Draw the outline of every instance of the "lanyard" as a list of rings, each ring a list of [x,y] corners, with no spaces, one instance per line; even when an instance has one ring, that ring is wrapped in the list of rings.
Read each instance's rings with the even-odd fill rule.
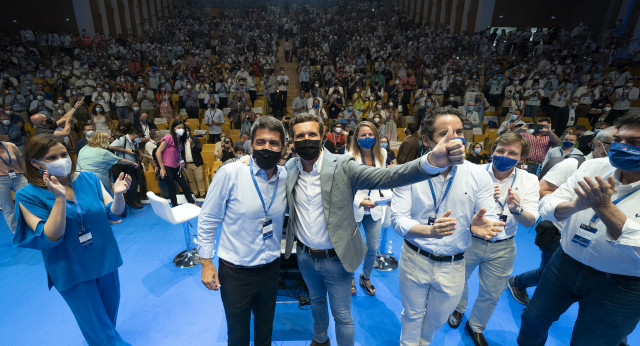
[[[279,183],[279,179],[277,179],[273,194],[270,203],[268,207],[266,207],[265,202],[262,195],[257,183],[257,182],[253,173],[253,158],[250,162],[250,172],[254,185],[262,204],[264,212],[265,212],[265,219],[267,219],[268,215],[268,213],[276,197],[278,187]]]
[[[446,199],[447,196],[449,192],[457,171],[457,166],[455,166],[452,171],[451,173],[451,177],[449,182],[447,185],[441,200],[440,203],[437,203],[435,193],[431,179],[427,180],[429,185],[430,190],[433,200],[435,207],[436,217],[437,217],[439,209],[442,204]]]
[[[76,207],[78,215],[79,215],[81,227],[84,229],[83,220],[83,216],[81,207],[78,199],[78,195],[76,193],[74,185],[72,181],[70,180],[74,178],[69,177],[72,188],[74,193],[74,203]]]
[[[8,156],[9,162],[5,161],[0,155],[0,160],[6,164],[9,168],[11,167],[12,159],[12,158],[8,150],[5,145],[1,142],[0,143],[0,144],[5,150]]]
[[[563,150],[561,146],[559,149],[561,152],[561,157],[565,157],[569,155],[574,151],[575,147],[571,149],[571,151],[565,155]]]
[[[640,190],[640,187],[638,187],[636,188],[624,195],[613,201],[613,204],[616,205],[620,202],[636,192]],[[590,223],[590,225],[592,225],[596,222],[599,217],[597,213],[591,218]]]
[[[511,184],[510,188],[513,188],[513,186],[517,178],[517,169],[515,169],[514,178]],[[506,203],[506,199],[507,201],[508,195],[505,199],[504,203],[502,203],[499,201],[496,202],[500,205],[501,209],[502,207],[502,212],[504,212],[504,206]],[[486,167],[487,172],[489,171],[489,167],[490,165],[489,163]]]

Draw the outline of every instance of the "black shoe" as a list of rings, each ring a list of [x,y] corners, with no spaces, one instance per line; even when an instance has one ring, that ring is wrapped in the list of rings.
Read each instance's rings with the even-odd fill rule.
[[[465,326],[465,329],[469,334],[475,346],[488,346],[488,344],[482,333],[479,333],[472,330],[470,326],[468,320]]]
[[[143,208],[142,204],[138,203],[134,203],[136,204],[129,204],[127,205],[131,208],[137,209],[141,209]]]
[[[461,322],[464,313],[458,312],[457,310],[453,310],[455,311],[449,316],[448,320],[448,324],[450,327],[455,329],[458,328]]]
[[[515,300],[526,307],[530,303],[530,299],[526,290],[526,289],[519,288],[515,285],[515,281],[513,276],[508,279],[508,287],[510,292]]]
[[[314,340],[313,339],[310,346],[330,346],[330,341],[327,337],[327,340],[325,342],[321,343],[318,342]]]

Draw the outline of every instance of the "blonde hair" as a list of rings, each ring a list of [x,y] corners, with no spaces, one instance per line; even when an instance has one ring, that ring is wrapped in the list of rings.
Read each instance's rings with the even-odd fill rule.
[[[109,135],[103,132],[95,132],[91,137],[89,140],[87,145],[91,147],[103,148],[104,150],[109,144]]]
[[[371,149],[373,153],[376,160],[382,164],[384,164],[384,160],[380,143],[380,138],[379,134],[378,129],[374,124],[368,121],[361,121],[358,125],[354,131],[350,148],[353,156],[362,158],[362,156],[358,142],[359,132],[361,128],[365,126],[370,128],[374,134],[375,140],[376,140],[374,145]]]

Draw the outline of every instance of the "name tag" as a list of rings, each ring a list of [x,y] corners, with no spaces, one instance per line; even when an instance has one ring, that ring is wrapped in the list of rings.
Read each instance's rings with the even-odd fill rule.
[[[501,222],[505,222],[506,224],[507,220],[507,215],[498,215],[499,219]]]
[[[93,241],[92,240],[92,236],[91,232],[87,232],[83,226],[81,230],[81,231],[78,232],[79,240],[81,245],[86,247],[87,246],[91,245]]]
[[[579,229],[577,233],[576,233],[571,241],[583,247],[588,247],[591,241],[595,238],[597,231],[598,230],[590,225],[581,224]]]
[[[429,217],[427,223],[427,225],[433,225],[436,219],[435,217]]]
[[[263,240],[266,240],[272,237],[273,235],[273,224],[271,219],[267,219],[263,222],[262,229]]]
[[[16,178],[17,175],[16,175],[15,171],[12,170],[8,172],[8,176],[12,179]]]

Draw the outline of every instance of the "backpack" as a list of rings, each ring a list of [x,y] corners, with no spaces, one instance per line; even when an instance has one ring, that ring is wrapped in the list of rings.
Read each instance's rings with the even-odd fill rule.
[[[578,167],[585,161],[585,157],[581,155],[572,154],[574,155],[568,155],[563,157],[559,157],[551,159],[543,166],[539,173],[538,178],[540,180],[546,175],[551,168],[560,162],[568,158],[573,158],[577,160],[578,162]]]

